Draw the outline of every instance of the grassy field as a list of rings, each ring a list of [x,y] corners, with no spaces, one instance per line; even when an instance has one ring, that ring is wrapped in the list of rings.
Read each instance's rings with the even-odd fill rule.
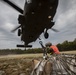
[[[21,54],[17,55],[6,55],[0,56],[0,75],[30,75],[30,74],[32,70],[31,67],[32,69],[32,60],[35,59],[40,59],[42,56],[42,54]]]
[[[72,50],[74,51],[64,51],[60,53],[63,53],[72,54],[76,54],[76,50]]]
[[[15,55],[6,55],[0,56],[0,59],[13,59],[26,58],[38,58],[43,56],[43,54],[39,53],[41,54],[21,54],[17,55],[19,54]],[[72,51],[64,51],[60,53],[63,53],[72,54],[76,54],[76,50]]]
[[[32,63],[32,59],[39,59],[44,55],[42,54],[21,54],[19,55],[8,55],[0,56],[0,75],[30,75],[30,73],[32,69],[31,70]],[[62,53],[65,53],[76,54],[76,51],[68,51],[64,52],[60,52]]]
[[[0,59],[17,59],[26,58],[30,58],[30,59],[34,58],[38,58],[43,56],[43,54],[19,54],[15,55],[4,55],[0,56]]]

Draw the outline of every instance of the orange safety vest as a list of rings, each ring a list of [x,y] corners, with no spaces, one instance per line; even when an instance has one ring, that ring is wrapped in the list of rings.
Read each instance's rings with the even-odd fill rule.
[[[59,49],[54,45],[50,46],[50,48],[52,48],[54,52],[54,53],[59,54],[60,54]]]

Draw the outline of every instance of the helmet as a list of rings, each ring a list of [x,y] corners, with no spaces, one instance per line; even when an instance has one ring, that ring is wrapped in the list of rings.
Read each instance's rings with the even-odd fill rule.
[[[44,45],[47,47],[49,46],[49,47],[53,44],[49,42]]]

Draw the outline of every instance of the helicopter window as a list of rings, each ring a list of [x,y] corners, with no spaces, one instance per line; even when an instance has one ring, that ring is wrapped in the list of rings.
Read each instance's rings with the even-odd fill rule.
[[[34,14],[34,12],[31,13]]]
[[[51,17],[49,14],[48,18],[50,19]]]
[[[39,6],[41,6],[41,3],[39,3]]]
[[[35,12],[33,9],[31,13],[32,15],[36,13]]]
[[[30,3],[32,3],[32,0],[27,0],[28,5]]]
[[[52,7],[49,8],[52,9]]]

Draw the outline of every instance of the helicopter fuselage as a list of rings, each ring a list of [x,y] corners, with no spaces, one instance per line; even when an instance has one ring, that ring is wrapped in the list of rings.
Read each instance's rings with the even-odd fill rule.
[[[25,2],[24,11],[22,17],[19,17],[19,22],[21,25],[22,32],[21,39],[21,40],[25,42],[26,45],[34,41],[39,37],[42,32],[44,32],[44,29],[48,29],[47,30],[51,28],[54,24],[52,21],[54,16],[55,15],[58,4],[58,0],[28,0]]]
[[[47,31],[48,29],[52,29],[52,27],[54,24],[53,19],[56,12],[57,7],[58,5],[58,1],[60,0],[27,0],[25,1],[24,10],[23,10],[19,7],[13,2],[9,0],[1,0],[8,4],[12,7],[17,11],[20,13],[21,13],[18,18],[18,21],[20,25],[13,30],[11,31],[13,32],[17,30],[18,28],[18,36],[21,36],[21,41],[24,41],[24,46],[22,45],[18,45],[18,47],[24,47],[30,43],[35,41],[40,35],[40,34],[44,32],[45,28],[46,30],[45,35],[44,33],[45,38],[48,38]],[[53,30],[55,31],[54,28]]]

